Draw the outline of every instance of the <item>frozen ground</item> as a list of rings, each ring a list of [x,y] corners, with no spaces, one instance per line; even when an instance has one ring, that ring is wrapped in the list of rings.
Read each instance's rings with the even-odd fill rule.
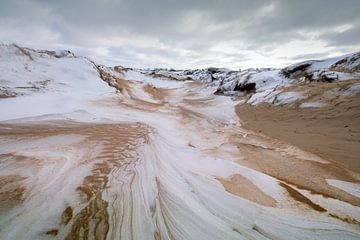
[[[233,107],[239,102],[228,97],[213,94],[213,88],[199,81],[191,82],[175,82],[132,70],[126,73],[116,73],[104,68],[101,74],[106,77],[106,82],[101,79],[97,67],[87,59],[64,53],[60,56],[49,53],[41,53],[12,46],[5,45],[0,48],[0,81],[7,94],[0,102],[0,239],[228,239],[359,239],[360,203],[356,183],[359,179],[358,174],[342,168],[342,176],[332,169],[331,162],[292,146],[242,128]],[[291,174],[296,171],[291,167],[295,165],[309,182],[304,180],[300,186],[283,180],[280,174]],[[290,92],[277,99],[281,104],[302,96]],[[306,187],[314,181],[319,181],[319,194],[314,194]],[[33,87],[32,82],[47,81],[44,85]],[[322,170],[313,180],[311,173]]]

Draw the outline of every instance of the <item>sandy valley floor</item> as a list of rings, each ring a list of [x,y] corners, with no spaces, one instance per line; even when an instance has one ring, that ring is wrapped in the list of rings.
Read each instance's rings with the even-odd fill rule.
[[[89,103],[92,107],[69,116],[52,114],[0,122],[0,239],[360,239],[359,147],[358,99],[354,99],[354,106],[339,104],[337,108],[325,108],[323,114],[309,109],[299,111],[283,107],[273,109],[267,106],[247,107],[228,97],[217,96],[203,90],[203,85],[195,83],[184,83],[178,88],[152,88],[137,82],[126,82],[117,79],[119,93],[106,96]],[[349,116],[342,112],[346,107],[354,109]],[[325,116],[333,116],[334,120]]]

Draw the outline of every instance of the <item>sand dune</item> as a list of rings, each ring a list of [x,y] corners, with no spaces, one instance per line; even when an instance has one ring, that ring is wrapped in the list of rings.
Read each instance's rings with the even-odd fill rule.
[[[71,58],[71,62],[81,65],[95,85],[86,85],[82,76],[68,80],[54,74],[49,86],[40,93],[29,90],[26,96],[11,97],[1,100],[0,145],[0,239],[237,239],[360,239],[360,201],[356,190],[360,179],[355,160],[341,162],[310,149],[289,138],[274,137],[269,130],[276,125],[270,125],[272,110],[258,105],[255,109],[237,106],[243,99],[216,95],[201,82],[184,82],[175,84],[149,85],[144,79],[154,84],[161,80],[154,81],[148,76],[141,79],[142,74],[135,75],[139,81],[127,81],[126,74],[112,73],[100,79],[96,68],[85,60]],[[77,68],[63,60],[49,57],[48,63],[54,61],[70,75]],[[262,122],[258,124],[261,133],[252,124],[253,114],[264,114],[269,125]],[[36,63],[37,55],[28,64],[33,67],[33,75],[37,68],[44,67],[42,73],[48,71],[48,65]],[[73,85],[84,87],[77,95]],[[286,127],[278,127],[278,133],[284,133]],[[289,108],[281,108],[294,118]],[[355,123],[349,125],[351,129],[356,129]]]

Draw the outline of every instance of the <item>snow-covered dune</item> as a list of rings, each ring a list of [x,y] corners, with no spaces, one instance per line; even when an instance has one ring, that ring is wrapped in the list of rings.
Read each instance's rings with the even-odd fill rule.
[[[115,89],[111,88],[101,79],[95,66],[87,58],[75,56],[71,53],[66,51],[60,52],[37,51],[29,49],[22,48],[16,45],[0,45],[0,94],[2,98],[0,102],[0,107],[1,111],[0,120],[7,120],[46,114],[55,114],[66,113],[90,108],[89,103],[107,95],[115,92]]]
[[[294,79],[304,78],[309,81],[323,81],[330,82],[338,80],[346,80],[355,78],[360,76],[360,53],[355,53],[342,56],[321,60],[312,60],[298,63],[294,64],[282,69],[282,74],[289,78],[296,78]]]
[[[247,102],[251,104],[266,103],[286,104],[286,101],[282,102],[283,96],[279,95],[282,91],[278,90],[293,85],[314,82],[328,82],[349,80],[353,79],[360,78],[360,53],[355,53],[321,60],[311,60],[298,63],[289,66],[282,69],[262,68],[258,69],[249,69],[234,71],[223,68],[213,68],[194,70],[173,70],[163,69],[141,70],[149,75],[180,80],[191,80],[205,82],[214,89],[215,94],[220,94],[236,96],[241,96],[248,95],[252,96]],[[291,98],[294,100],[300,99],[296,97],[297,94],[292,94]],[[283,94],[290,96],[291,92]]]
[[[66,51],[57,52],[37,51],[13,45],[0,45],[0,239],[222,239],[359,239],[360,202],[355,189],[359,180],[357,173],[333,164],[328,160],[285,143],[242,128],[234,107],[243,100],[213,94],[218,87],[237,81],[237,88],[241,88],[254,96],[288,83],[288,79],[280,76],[280,70],[274,69],[251,70],[236,72],[225,69],[211,69],[188,71],[145,70],[100,66],[89,60]],[[293,94],[284,94],[277,101],[292,101]],[[256,90],[250,87],[249,83],[256,83]]]

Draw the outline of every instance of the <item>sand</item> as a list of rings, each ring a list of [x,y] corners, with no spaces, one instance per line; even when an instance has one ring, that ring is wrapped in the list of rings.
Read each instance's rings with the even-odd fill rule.
[[[148,130],[144,125],[138,124],[92,124],[61,122],[44,122],[40,124],[0,124],[0,136],[29,141],[43,137],[62,135],[79,134],[87,137],[81,144],[85,145],[89,142],[101,142],[104,148],[92,159],[85,159],[77,164],[82,165],[97,161],[93,165],[90,174],[84,177],[82,184],[76,188],[77,193],[86,207],[74,214],[72,209],[78,206],[67,206],[59,217],[59,222],[60,226],[65,226],[71,223],[70,231],[64,239],[79,239],[83,238],[88,239],[95,235],[97,239],[101,239],[108,234],[109,228],[109,214],[107,210],[109,203],[103,199],[102,193],[108,186],[116,171],[122,171],[139,159],[129,157],[139,144],[146,141]],[[21,176],[11,175],[0,177],[0,213],[3,209],[8,211],[12,208],[18,205],[23,201],[26,188],[22,183],[26,178]],[[45,160],[39,159],[35,163],[34,159],[19,156],[15,154],[0,154],[0,161],[6,158],[11,158],[16,160],[20,166],[33,165],[36,163],[38,168],[46,164]],[[59,229],[54,226],[54,228],[47,230],[44,234],[52,236],[58,236]],[[62,184],[62,188],[68,187]]]
[[[240,164],[255,169],[280,180],[280,185],[287,191],[290,196],[316,210],[323,211],[323,207],[314,204],[288,185],[289,184],[298,188],[308,190],[313,194],[340,200],[360,207],[360,199],[327,183],[325,179],[337,179],[350,182],[359,183],[357,176],[360,170],[360,94],[350,95],[340,94],[341,90],[359,80],[327,84],[319,83],[307,85],[302,85],[289,87],[286,91],[304,91],[307,98],[293,103],[279,106],[264,103],[259,105],[239,104],[235,109],[240,119],[242,127],[251,130],[256,137],[268,137],[271,143],[269,148],[238,142],[238,147],[243,157],[236,162]],[[278,151],[289,144],[316,155],[325,161],[314,161],[305,157],[299,158]],[[298,107],[305,102],[322,102],[322,107],[302,108]]]
[[[243,127],[295,145],[302,149],[318,155],[323,158],[353,171],[360,173],[360,94],[346,97],[335,95],[327,99],[328,95],[329,85],[325,88],[322,84],[311,89],[312,98],[298,102],[294,104],[279,106],[273,106],[269,104],[264,104],[253,106],[246,104],[242,104],[237,106],[236,110]],[[326,105],[319,108],[299,108],[300,103],[320,100]]]
[[[254,184],[251,181],[239,174],[235,174],[230,176],[230,177],[226,179],[220,178],[215,178],[220,181],[227,191],[233,194],[244,198],[249,200],[250,201],[255,202],[264,206],[275,207],[276,207],[276,200],[266,194]]]
[[[0,123],[0,154],[1,167],[7,168],[13,175],[0,175],[0,206],[7,211],[2,217],[0,235],[2,239],[48,239],[54,237],[58,239],[258,239],[266,238],[281,239],[290,234],[295,239],[358,239],[358,210],[360,199],[343,190],[327,184],[326,179],[336,179],[353,183],[358,179],[343,168],[343,164],[330,164],[326,159],[314,159],[306,152],[296,155],[289,145],[255,131],[250,131],[241,127],[234,109],[235,103],[230,98],[200,91],[202,87],[199,83],[184,84],[185,89],[163,89],[145,85],[138,81],[130,81],[103,76],[109,84],[117,88],[119,95],[106,97],[90,102],[101,109],[100,114],[110,118],[98,123],[78,122],[69,119],[63,120],[21,121],[17,123]],[[246,127],[243,116],[244,109],[238,106],[238,114]],[[13,227],[31,225],[31,229]],[[289,109],[297,107],[293,104]]]

